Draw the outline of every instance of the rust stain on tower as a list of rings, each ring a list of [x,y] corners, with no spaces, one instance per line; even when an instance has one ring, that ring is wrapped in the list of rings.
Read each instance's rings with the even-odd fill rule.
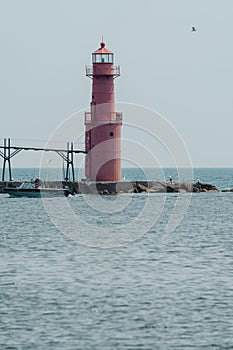
[[[101,42],[99,49],[92,53],[92,66],[86,68],[86,75],[92,79],[92,97],[90,105],[90,112],[85,112],[85,141],[86,153],[85,174],[86,178],[95,181],[120,181],[121,177],[121,136],[122,116],[122,112],[115,112],[114,83],[114,79],[120,75],[120,66],[114,66],[114,54],[105,47],[105,43]]]

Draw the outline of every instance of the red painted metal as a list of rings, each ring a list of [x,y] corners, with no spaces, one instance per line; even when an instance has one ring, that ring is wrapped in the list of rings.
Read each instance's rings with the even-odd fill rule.
[[[92,67],[86,67],[86,75],[92,79],[92,99],[90,105],[90,112],[85,112],[85,119],[86,131],[85,135],[86,153],[85,174],[87,178],[93,181],[120,181],[121,177],[121,137],[122,113],[115,112],[114,83],[114,78],[120,75],[120,67],[113,66],[113,53],[104,47],[105,45],[102,41],[100,48],[92,53]]]
[[[100,48],[93,52],[92,55],[95,54],[104,53],[113,54],[111,51],[106,48],[105,47],[105,43],[103,42],[100,43]]]

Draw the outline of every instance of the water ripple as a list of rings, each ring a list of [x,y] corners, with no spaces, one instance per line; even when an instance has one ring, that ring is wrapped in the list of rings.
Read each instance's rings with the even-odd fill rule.
[[[163,233],[170,206],[176,198],[170,197],[166,204],[167,208],[160,220],[147,234],[127,247],[107,250],[88,248],[66,238],[52,225],[44,210],[41,199],[10,199],[5,196],[0,197],[1,222],[0,251],[0,350],[13,349],[66,349],[70,350],[85,349],[172,349],[176,350],[185,349],[233,349],[233,265],[232,260],[233,242],[232,238],[233,226],[232,220],[233,198],[227,194],[201,194],[193,197],[190,207],[181,225],[169,236]]]

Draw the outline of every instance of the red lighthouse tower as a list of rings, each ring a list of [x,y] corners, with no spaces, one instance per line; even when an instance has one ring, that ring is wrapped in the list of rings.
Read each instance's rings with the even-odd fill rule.
[[[121,177],[121,137],[122,113],[115,112],[114,85],[114,79],[120,75],[120,66],[113,66],[114,56],[112,52],[105,48],[105,43],[101,42],[101,47],[92,54],[92,67],[86,67],[86,75],[92,79],[92,97],[90,105],[90,112],[85,112],[85,124],[86,128],[85,135],[86,158],[85,169],[85,174],[87,178],[93,181],[120,181]]]

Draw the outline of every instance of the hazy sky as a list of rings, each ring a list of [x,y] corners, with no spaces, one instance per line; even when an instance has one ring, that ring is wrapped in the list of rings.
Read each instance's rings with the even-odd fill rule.
[[[0,113],[1,121],[0,142],[5,137],[11,137],[13,145],[41,145],[40,141],[46,141],[57,126],[69,116],[78,111],[89,108],[91,92],[91,80],[85,76],[85,65],[91,64],[91,53],[98,48],[103,34],[107,47],[115,53],[115,63],[121,65],[121,76],[115,82],[116,101],[134,103],[156,110],[168,119],[182,136],[189,150],[193,166],[233,166],[232,157],[233,101],[232,95],[233,73],[233,41],[233,0],[122,0],[114,1],[106,0],[90,1],[68,0],[0,0],[0,68]],[[34,166],[37,155],[17,155],[13,160],[13,166],[28,165]],[[196,26],[197,32],[191,32],[191,26]]]

